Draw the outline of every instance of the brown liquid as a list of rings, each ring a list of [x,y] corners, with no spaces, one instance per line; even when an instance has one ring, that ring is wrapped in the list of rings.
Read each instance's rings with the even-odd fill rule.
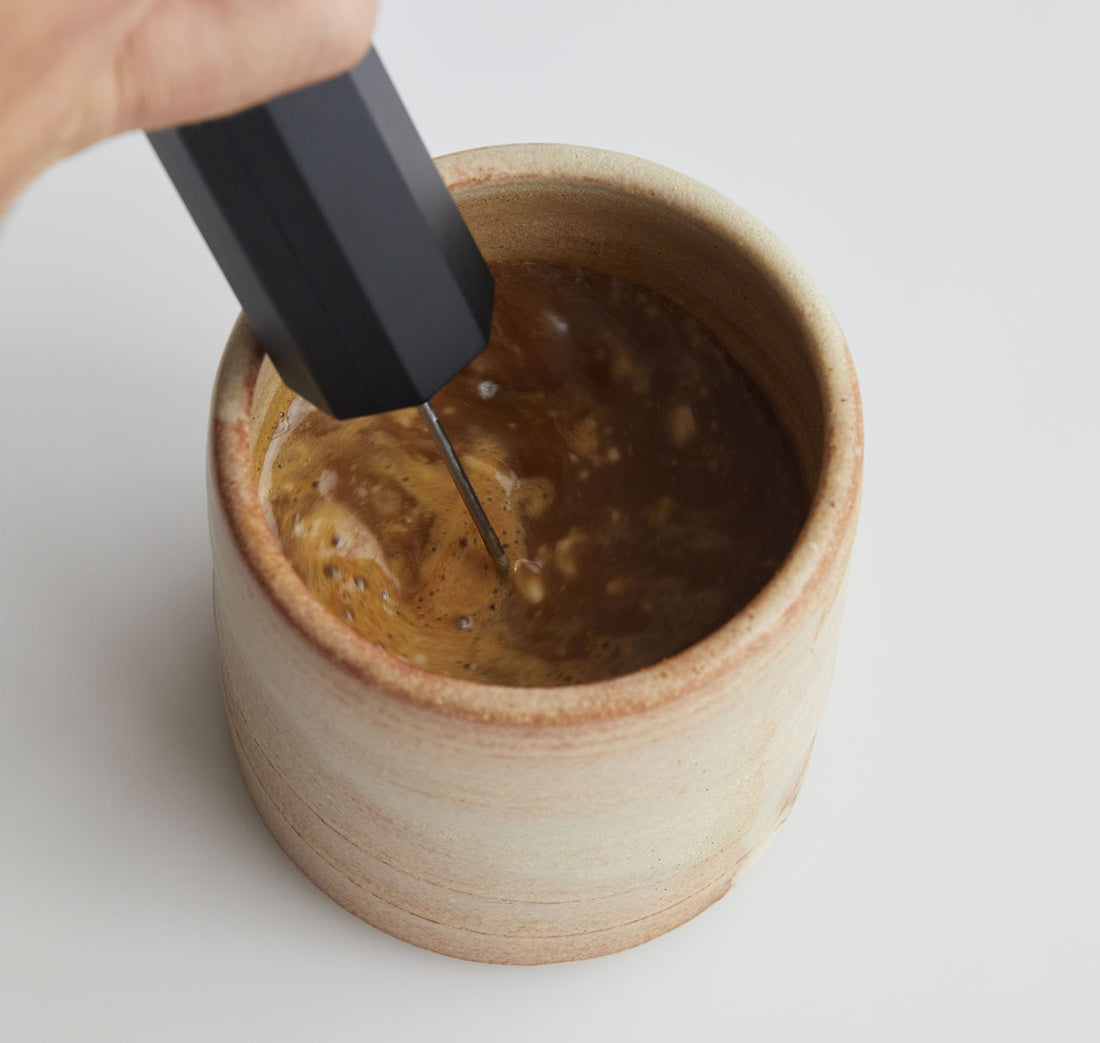
[[[763,397],[710,333],[676,307],[621,279],[534,263],[497,266],[493,331],[489,348],[432,400],[515,566],[511,581],[499,580],[416,409],[339,423],[288,393],[274,402],[267,421],[273,434],[261,475],[261,498],[287,559],[324,605],[389,652],[429,670],[477,681],[521,685],[556,685],[597,680],[634,671],[689,647],[731,618],[763,587],[790,549],[806,514],[806,498],[793,452]]]

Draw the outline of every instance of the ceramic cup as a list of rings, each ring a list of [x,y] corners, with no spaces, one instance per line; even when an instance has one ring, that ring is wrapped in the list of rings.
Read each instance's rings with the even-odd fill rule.
[[[857,382],[841,331],[821,294],[784,246],[752,217],[713,191],[666,168],[621,154],[557,145],[521,145],[474,150],[445,157],[438,164],[488,261],[531,260],[590,268],[624,277],[671,299],[712,329],[763,389],[792,439],[813,497],[808,518],[787,560],[757,598],[716,632],[677,656],[633,674],[602,682],[543,689],[485,685],[432,674],[390,656],[327,612],[292,571],[264,519],[256,489],[257,435],[279,379],[243,320],[230,335],[216,383],[210,438],[209,494],[216,620],[229,725],[244,780],[263,819],[285,852],[326,894],[368,923],[418,946],[474,961],[533,964],[595,957],[639,944],[690,919],[723,895],[753,863],[790,810],[804,775],[831,677],[847,566],[857,519],[861,480],[862,426]]]

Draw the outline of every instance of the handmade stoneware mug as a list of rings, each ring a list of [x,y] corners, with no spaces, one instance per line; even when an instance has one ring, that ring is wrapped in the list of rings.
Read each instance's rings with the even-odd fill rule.
[[[229,725],[243,777],[265,823],[288,855],[327,895],[372,925],[418,946],[471,960],[531,964],[587,958],[634,946],[687,921],[724,894],[755,860],[790,810],[805,772],[831,675],[861,485],[862,425],[857,382],[841,331],[821,294],[787,250],[753,218],[712,190],[660,166],[619,154],[555,144],[476,149],[439,160],[442,173],[488,261],[530,260],[584,267],[623,277],[670,299],[712,330],[763,390],[793,443],[813,501],[789,558],[754,600],[721,628],[678,655],[630,675],[600,682],[551,688],[496,687],[429,673],[387,654],[326,610],[291,569],[265,521],[256,487],[262,422],[280,380],[245,323],[239,320],[226,347],[214,394],[209,466],[215,612]]]

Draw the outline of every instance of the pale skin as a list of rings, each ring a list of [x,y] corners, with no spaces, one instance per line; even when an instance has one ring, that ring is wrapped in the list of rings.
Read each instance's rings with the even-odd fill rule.
[[[375,14],[376,0],[0,0],[0,213],[29,182],[53,162],[113,134],[136,128],[153,129],[227,115],[286,91],[336,75],[355,64],[368,50]]]

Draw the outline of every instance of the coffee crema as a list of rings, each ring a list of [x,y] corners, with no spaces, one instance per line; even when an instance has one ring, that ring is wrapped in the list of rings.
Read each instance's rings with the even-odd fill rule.
[[[415,408],[339,423],[285,389],[272,402],[262,435],[271,437],[259,468],[260,497],[270,526],[292,567],[324,606],[388,652],[426,670],[480,682],[527,686],[591,682],[629,673],[682,651],[727,622],[762,589],[790,550],[807,513],[807,497],[792,447],[762,394],[712,333],[676,306],[631,282],[592,271],[533,263],[495,265],[496,299],[490,345],[432,401],[513,563],[513,576],[501,581],[468,516],[429,432]]]

